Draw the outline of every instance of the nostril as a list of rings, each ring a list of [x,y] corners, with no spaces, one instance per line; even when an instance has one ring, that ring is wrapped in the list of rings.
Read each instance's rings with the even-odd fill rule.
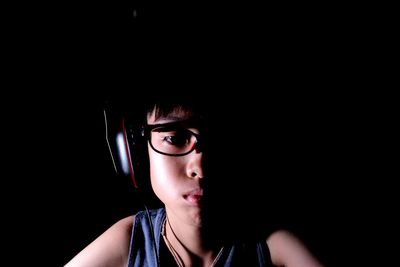
[[[198,171],[194,170],[196,171],[192,171],[189,173],[189,177],[193,178],[197,178],[199,179],[203,178],[202,172],[200,171]]]

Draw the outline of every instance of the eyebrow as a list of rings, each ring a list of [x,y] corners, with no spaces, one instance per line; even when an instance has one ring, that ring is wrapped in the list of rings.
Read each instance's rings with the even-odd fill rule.
[[[186,114],[182,115],[178,115],[171,113],[168,114],[164,116],[161,116],[155,120],[154,119],[154,123],[162,123],[160,124],[177,122],[186,121],[190,121],[192,118],[192,116]]]
[[[163,127],[177,127],[175,126],[182,127],[192,127],[196,128],[200,125],[193,120],[187,119],[182,120],[182,118],[178,118],[180,119],[174,121],[170,121],[162,122],[154,124],[148,124],[148,126],[152,128]]]
[[[164,120],[173,121],[184,121],[188,120],[189,116],[178,116],[170,114],[166,115],[168,116],[163,116],[161,117],[157,120],[156,121]]]

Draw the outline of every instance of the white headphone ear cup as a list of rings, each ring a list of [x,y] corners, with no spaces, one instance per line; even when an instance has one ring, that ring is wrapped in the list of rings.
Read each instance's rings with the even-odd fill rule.
[[[118,148],[120,156],[121,164],[121,168],[124,174],[131,177],[133,183],[135,188],[138,189],[138,184],[136,180],[135,170],[136,168],[137,162],[134,162],[136,155],[136,142],[133,130],[125,125],[125,121],[123,119],[122,124],[122,130],[120,139],[122,140],[121,145],[118,145]]]
[[[115,108],[112,113],[107,106],[104,110],[105,127],[106,139],[107,143],[116,174],[130,178],[135,188],[138,189],[138,181],[136,177],[142,178],[143,174],[146,170],[142,171],[141,169],[143,165],[148,165],[142,163],[142,156],[146,162],[145,155],[139,150],[143,150],[141,130],[141,127],[137,126],[136,120],[131,117],[125,117],[120,110],[115,111]],[[147,149],[147,146],[143,147]]]
[[[120,169],[123,173],[125,175],[130,176],[131,174],[131,164],[129,146],[127,145],[127,141],[123,132],[118,132],[116,136],[116,144],[118,155],[118,160]]]

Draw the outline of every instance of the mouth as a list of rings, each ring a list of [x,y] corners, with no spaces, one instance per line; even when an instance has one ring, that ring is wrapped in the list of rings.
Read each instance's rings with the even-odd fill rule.
[[[190,204],[198,206],[198,204],[199,206],[203,197],[203,190],[201,189],[195,189],[188,192],[183,195],[184,199],[190,203]]]

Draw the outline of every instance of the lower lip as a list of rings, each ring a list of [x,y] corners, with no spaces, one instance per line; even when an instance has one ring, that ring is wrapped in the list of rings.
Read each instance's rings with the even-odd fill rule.
[[[190,203],[194,205],[199,205],[201,201],[202,196],[200,195],[189,195],[184,198]]]

